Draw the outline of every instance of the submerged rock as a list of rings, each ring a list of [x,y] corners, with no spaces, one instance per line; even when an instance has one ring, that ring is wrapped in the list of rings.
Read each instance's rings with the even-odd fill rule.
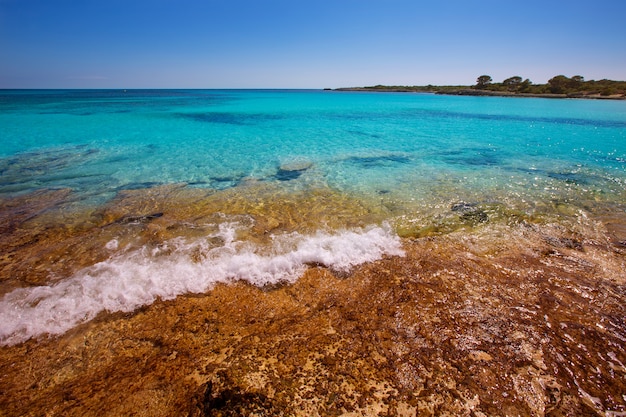
[[[452,211],[464,213],[473,211],[477,210],[477,203],[476,203],[459,202],[452,205],[451,208]]]
[[[304,172],[312,167],[312,162],[305,160],[300,161],[294,161],[280,165],[280,166],[275,176],[277,180],[282,181],[288,181],[296,179],[300,177]]]
[[[279,169],[275,176],[275,178],[279,181],[289,181],[294,180],[300,177],[302,173],[302,171],[285,170]]]
[[[469,212],[464,213],[460,216],[462,221],[468,223],[473,226],[474,226],[480,223],[484,223],[489,221],[489,217],[485,211],[478,209],[477,210]]]
[[[460,220],[464,223],[468,224],[471,226],[475,226],[481,223],[485,223],[489,221],[489,217],[485,210],[481,209],[476,203],[471,203],[461,202],[453,205],[451,208],[452,211],[460,213]]]
[[[314,164],[310,161],[306,160],[303,160],[299,161],[294,161],[280,165],[279,170],[282,171],[304,171],[312,167],[313,165]]]
[[[154,213],[146,215],[131,215],[125,216],[117,220],[115,223],[122,224],[135,224],[146,223],[158,218],[162,217],[164,213],[160,212],[156,212],[158,213]]]

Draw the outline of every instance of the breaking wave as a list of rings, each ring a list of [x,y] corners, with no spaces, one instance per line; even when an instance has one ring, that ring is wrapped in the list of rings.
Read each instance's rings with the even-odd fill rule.
[[[356,265],[377,260],[386,255],[403,255],[400,239],[387,227],[372,226],[364,229],[329,232],[318,231],[315,235],[303,235],[296,233],[274,237],[269,249],[236,239],[238,225],[234,223],[221,224],[218,232],[201,240],[190,241],[178,237],[155,248],[145,247],[127,252],[119,251],[109,259],[82,270],[70,277],[52,285],[17,289],[5,295],[0,302],[0,344],[13,345],[44,334],[59,335],[79,324],[91,320],[100,312],[130,312],[142,306],[149,305],[158,299],[169,300],[186,293],[204,293],[219,283],[246,281],[257,286],[295,282],[311,264],[322,265],[337,271],[347,272]],[[117,250],[117,241],[110,241],[106,247],[111,250]]]

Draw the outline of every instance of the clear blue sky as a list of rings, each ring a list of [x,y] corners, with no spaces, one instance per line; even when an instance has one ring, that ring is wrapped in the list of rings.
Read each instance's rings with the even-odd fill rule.
[[[626,0],[530,0],[526,1],[480,0],[150,0],[0,0],[0,88],[314,88],[374,85],[474,84],[479,75],[488,74],[497,82],[515,74],[540,84],[557,74],[583,75],[587,79],[626,80]]]

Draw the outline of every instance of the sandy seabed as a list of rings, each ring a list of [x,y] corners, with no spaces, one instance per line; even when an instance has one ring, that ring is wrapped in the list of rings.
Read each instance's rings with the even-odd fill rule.
[[[387,256],[355,267],[347,273],[322,265],[311,265],[295,283],[259,287],[243,282],[219,284],[205,293],[183,295],[169,301],[160,300],[131,312],[102,313],[57,337],[40,336],[21,343],[0,345],[0,416],[561,416],[626,416],[626,212],[623,207],[596,207],[593,213],[562,206],[543,216],[532,216],[498,207],[469,206],[431,224],[396,223],[405,256]],[[260,184],[254,193],[218,192],[173,186],[123,192],[103,207],[78,209],[68,190],[48,190],[0,201],[0,293],[55,282],[110,256],[105,244],[115,238],[122,245],[156,245],[173,237],[202,235],[202,228],[189,226],[216,221],[216,213],[251,216],[255,222],[244,238],[261,244],[277,233],[310,232],[319,227],[356,227],[381,220],[384,214],[329,189],[285,194]]]

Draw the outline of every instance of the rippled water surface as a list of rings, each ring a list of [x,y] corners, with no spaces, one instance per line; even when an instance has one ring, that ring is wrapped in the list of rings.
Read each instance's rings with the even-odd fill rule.
[[[273,90],[0,91],[0,366],[0,407],[16,415],[83,415],[104,410],[106,415],[132,414],[144,409],[150,415],[438,415],[626,415],[625,385],[626,295],[626,102],[445,96],[422,94]],[[104,393],[120,397],[115,406],[106,402]]]
[[[192,186],[222,189],[239,185],[246,180],[270,181],[300,179],[370,196],[376,193],[393,193],[397,199],[426,198],[432,193],[454,193],[507,187],[512,194],[530,187],[563,188],[573,184],[615,189],[623,188],[626,159],[625,141],[626,113],[623,102],[602,101],[457,97],[416,94],[352,93],[309,91],[176,91],[172,90],[132,91],[5,91],[0,97],[2,135],[0,192],[7,193],[46,187],[70,187],[78,193],[105,196],[123,189],[143,188],[159,184],[186,183]],[[286,175],[281,166],[307,162],[309,169]]]

